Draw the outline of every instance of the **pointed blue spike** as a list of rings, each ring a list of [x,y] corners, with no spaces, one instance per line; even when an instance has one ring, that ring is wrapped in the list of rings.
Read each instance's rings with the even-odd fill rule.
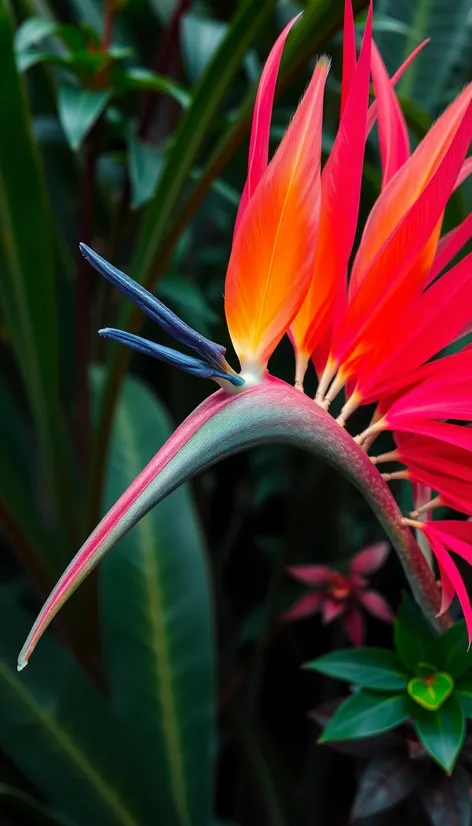
[[[223,367],[226,363],[224,358],[226,349],[222,346],[207,339],[188,325],[147,290],[124,273],[113,266],[97,253],[85,244],[81,242],[79,246],[82,253],[89,263],[103,276],[141,309],[150,318],[179,342],[193,349],[206,359],[210,359],[214,364]]]
[[[244,381],[240,376],[226,372],[202,360],[179,352],[136,335],[114,328],[104,328],[98,331],[100,335],[130,347],[138,351],[177,367],[187,373],[206,378],[222,378],[237,386],[243,385]]]

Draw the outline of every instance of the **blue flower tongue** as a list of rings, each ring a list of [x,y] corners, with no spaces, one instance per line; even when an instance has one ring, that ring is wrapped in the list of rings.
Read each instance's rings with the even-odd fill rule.
[[[210,361],[224,369],[227,365],[224,357],[226,349],[222,346],[207,339],[189,326],[147,290],[121,271],[116,268],[84,243],[80,243],[79,246],[82,253],[89,263],[103,276],[127,297],[137,305],[143,312],[179,342],[195,350],[205,359]]]
[[[147,355],[151,356],[174,366],[188,373],[205,378],[223,378],[237,386],[244,384],[244,380],[238,375],[228,373],[205,361],[179,352],[136,335],[114,328],[99,329],[99,334],[104,337],[121,343]]]

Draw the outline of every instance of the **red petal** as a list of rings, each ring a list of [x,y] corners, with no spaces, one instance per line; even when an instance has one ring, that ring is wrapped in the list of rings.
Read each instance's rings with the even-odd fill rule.
[[[329,335],[334,313],[341,311],[345,302],[347,268],[355,237],[358,215],[365,143],[370,70],[370,54],[372,27],[372,14],[370,9],[367,20],[359,60],[333,147],[321,177],[321,202],[320,223],[312,276],[306,298],[292,324],[291,337],[296,351],[308,359],[317,347],[321,346],[323,350],[321,357],[316,359],[318,370],[322,366],[329,348]]]
[[[445,571],[448,581],[446,588],[449,596],[449,590],[452,585],[461,605],[468,631],[469,641],[470,645],[472,642],[472,608],[467,591],[459,571],[455,563],[447,552],[446,547],[450,547],[452,551],[458,552],[456,549],[451,547],[450,537],[446,536],[436,535],[436,531],[431,530],[428,525],[428,529],[425,528],[434,554],[437,559],[441,569]]]
[[[308,566],[289,566],[285,569],[290,575],[299,581],[309,585],[323,585],[330,581],[332,570],[329,566],[321,565],[310,565]]]
[[[367,360],[358,382],[358,390],[365,401],[377,399],[383,394],[390,393],[396,388],[405,384],[405,376],[409,379],[410,371],[425,362],[456,338],[472,317],[472,253],[462,260],[427,289],[425,293],[404,308],[392,321],[391,326],[386,322],[382,337],[379,338],[375,362]]]
[[[429,37],[417,46],[401,65],[390,79],[390,83],[393,89],[411,63],[422,50],[430,41]],[[375,123],[378,112],[378,106],[377,101],[374,101],[369,108],[367,120],[367,134],[369,134]]]
[[[448,357],[435,361],[417,371],[418,384],[396,400],[390,408],[385,418],[391,428],[396,429],[398,424],[407,420],[414,421],[418,419],[445,419],[468,420],[472,419],[472,388],[468,377],[472,376],[472,349],[468,349]]]
[[[358,600],[368,612],[380,620],[389,623],[393,623],[394,619],[394,613],[382,595],[376,591],[371,589],[358,592],[357,597]]]
[[[352,559],[349,565],[350,571],[355,573],[364,575],[373,573],[383,566],[390,552],[390,548],[388,542],[379,542],[368,546],[356,554]]]
[[[470,238],[472,235],[472,212],[454,229],[441,238],[439,242],[436,256],[434,260],[429,278],[429,281],[433,281],[442,271],[455,256]]]
[[[455,597],[455,589],[445,569],[440,562],[437,556],[435,556],[440,574],[441,588],[441,605],[437,616],[440,616],[446,612],[450,607]]]
[[[450,520],[441,520],[434,523],[434,529],[436,533],[442,532],[444,540],[447,547],[459,554],[471,565],[472,560],[472,522],[469,520],[462,521]],[[455,545],[452,545],[451,538],[453,538]],[[446,539],[446,533],[449,538],[449,543]],[[460,544],[460,552],[458,549]],[[467,549],[467,545],[471,546]]]
[[[347,635],[351,642],[356,647],[360,647],[364,644],[365,634],[365,625],[363,616],[360,610],[352,605],[346,613],[343,624]]]
[[[342,86],[341,91],[341,117],[345,108],[355,73],[357,60],[356,55],[356,39],[352,0],[345,0],[343,36]]]
[[[472,172],[472,156],[469,156],[464,162],[462,166],[455,184],[455,188],[458,188],[469,176]]]
[[[416,420],[407,422],[399,425],[397,429],[406,433],[419,435],[439,440],[468,451],[472,451],[472,428],[468,426],[462,426],[439,422],[424,420]],[[399,432],[395,432],[395,438],[399,436]]]
[[[372,42],[372,74],[378,109],[378,127],[380,151],[383,175],[382,182],[383,189],[409,157],[410,153],[408,131],[403,115],[386,69],[380,54],[374,42]]]
[[[327,598],[323,603],[322,610],[323,623],[327,624],[331,622],[342,614],[346,609],[346,602],[339,600],[335,600]]]
[[[377,361],[373,354],[404,305],[418,294],[424,286],[431,266],[444,209],[451,193],[470,141],[472,122],[472,84],[464,92],[435,124],[415,152],[382,193],[368,220],[354,264],[350,284],[351,301],[345,316],[338,326],[333,345],[333,357],[336,363],[341,364],[343,377],[349,377],[363,363],[375,368]]]

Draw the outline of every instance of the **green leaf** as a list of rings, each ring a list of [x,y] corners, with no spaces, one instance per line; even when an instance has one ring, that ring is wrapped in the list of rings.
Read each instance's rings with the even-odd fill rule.
[[[152,773],[137,772],[138,753],[133,742],[110,712],[101,694],[88,680],[74,661],[54,640],[50,633],[43,641],[38,659],[24,673],[18,674],[15,664],[17,652],[31,624],[31,618],[22,612],[5,592],[0,589],[0,626],[9,632],[0,634],[0,746],[17,767],[48,801],[82,826],[142,826],[146,821],[147,783],[152,784]]]
[[[332,677],[339,678],[366,688],[379,691],[398,691],[406,688],[408,684],[408,677],[394,653],[386,649],[374,648],[359,648],[333,651],[306,664],[304,668],[309,668]]]
[[[17,55],[17,63],[18,69],[22,74],[34,66],[41,63],[47,63],[51,65],[65,66],[66,67],[70,65],[70,59],[64,56],[52,52],[34,51],[29,52],[22,52]]]
[[[142,141],[131,131],[128,140],[128,158],[131,187],[131,204],[133,208],[137,208],[148,202],[154,194],[163,167],[163,154],[162,149],[157,148]]]
[[[408,695],[419,705],[428,710],[436,710],[441,707],[454,690],[454,680],[450,675],[444,672],[437,672],[426,677],[415,677],[410,680],[408,684]]]
[[[16,52],[24,52],[37,44],[46,37],[52,35],[57,31],[58,25],[55,20],[50,20],[38,17],[30,17],[16,30],[14,41]]]
[[[197,284],[177,275],[169,275],[161,279],[158,286],[158,296],[181,316],[186,322],[205,335],[210,335],[210,327],[220,320],[207,301],[204,294]]]
[[[60,815],[56,812],[36,801],[32,796],[21,790],[0,782],[0,802],[1,810],[3,815],[10,815],[15,823],[26,823],[30,826],[72,826],[71,821]]]
[[[0,64],[3,88],[0,104],[0,120],[9,127],[0,130],[0,268],[0,302],[32,412],[44,462],[46,488],[50,494],[53,511],[59,512],[59,503],[62,490],[58,480],[58,429],[57,415],[58,393],[58,349],[52,232],[42,170],[31,133],[31,125],[24,89],[17,70],[13,48],[13,33],[6,0],[0,0]]]
[[[397,727],[409,717],[406,694],[389,696],[366,691],[359,690],[341,704],[325,728],[319,742],[325,742],[361,738],[387,731]]]
[[[470,778],[468,772],[459,764],[450,777],[443,775],[438,777],[436,773],[422,789],[422,802],[432,826],[470,826],[472,814],[472,802],[470,792]]]
[[[167,24],[176,5],[176,0],[150,0],[150,7],[157,17],[162,24]]]
[[[5,526],[13,540],[16,551],[33,580],[45,587],[51,584],[50,579],[54,576],[52,545],[51,539],[47,535],[36,508],[35,489],[31,473],[32,458],[34,449],[28,422],[6,384],[0,380],[0,512]]]
[[[406,753],[402,754],[395,754],[375,757],[365,768],[360,778],[353,806],[352,815],[353,820],[364,818],[390,809],[407,798],[423,779],[427,771],[427,767],[424,762],[412,762]]]
[[[98,119],[104,110],[111,97],[111,92],[107,90],[90,90],[77,87],[67,84],[60,84],[58,92],[58,114],[68,141],[73,150],[77,150],[86,135]]]
[[[456,683],[455,694],[462,708],[464,714],[466,718],[472,718],[472,678],[465,679],[463,678]]]
[[[228,30],[228,23],[209,18],[204,18],[194,13],[189,13],[183,16],[181,27],[181,41],[182,55],[186,71],[191,80],[195,81],[203,72],[217,49],[221,44]]]
[[[439,638],[435,636],[420,609],[406,593],[402,600],[394,625],[394,640],[397,653],[404,666],[411,672],[418,673],[418,667],[422,662],[436,666],[439,649]]]
[[[175,205],[185,185],[203,140],[207,138],[217,112],[249,47],[272,13],[272,3],[267,0],[247,0],[239,9],[231,23],[227,33],[196,86],[191,104],[182,117],[164,167],[159,186],[146,211],[136,246],[132,267],[133,278],[144,284],[148,277]]]
[[[189,106],[191,99],[190,93],[184,87],[172,80],[146,69],[139,68],[124,69],[118,66],[111,69],[111,76],[112,82],[118,91],[123,92],[135,90],[145,90],[167,95],[178,102],[184,109]]]
[[[419,0],[413,3],[408,0],[380,0],[375,10],[407,26],[409,31],[408,36],[403,36],[393,32],[378,32],[377,43],[391,74],[424,38],[431,38],[430,43],[414,61],[399,83],[398,88],[401,94],[412,98],[431,110],[444,103],[445,91],[467,31],[468,17],[470,10],[470,0]]]
[[[208,826],[212,802],[214,682],[212,611],[204,548],[188,491],[183,488],[171,495],[162,506],[148,514],[119,544],[100,568],[104,646],[113,701],[120,717],[134,732],[145,760],[159,780],[153,786],[159,819],[168,826]],[[171,433],[171,425],[162,407],[141,382],[130,378],[125,382],[116,415],[109,458],[104,506],[109,507],[132,481]]]
[[[472,668],[472,652],[469,648],[468,636],[465,621],[458,621],[441,635],[439,642],[440,669],[449,672],[454,678],[460,677]]]
[[[456,696],[452,695],[437,711],[429,711],[411,702],[411,713],[416,733],[423,746],[433,759],[448,773],[452,772],[463,743],[465,734],[465,724],[464,715],[460,704]]]

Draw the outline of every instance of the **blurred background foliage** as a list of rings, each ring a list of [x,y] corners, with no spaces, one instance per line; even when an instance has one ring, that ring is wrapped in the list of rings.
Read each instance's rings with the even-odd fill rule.
[[[284,447],[264,448],[232,459],[202,475],[190,489],[177,491],[126,537],[74,597],[45,638],[27,671],[17,675],[15,658],[42,598],[99,518],[158,449],[172,429],[211,389],[197,380],[98,340],[95,330],[104,325],[156,334],[78,255],[78,240],[85,241],[148,287],[201,332],[230,347],[223,321],[223,282],[238,200],[244,180],[251,107],[264,58],[283,24],[303,7],[304,15],[291,34],[284,54],[272,127],[273,147],[280,138],[305,86],[315,56],[324,50],[334,57],[325,104],[324,154],[329,152],[339,110],[342,0],[54,0],[0,0],[0,412],[0,822],[18,825],[118,826],[317,825],[348,823],[358,773],[355,760],[316,744],[319,732],[306,712],[338,695],[338,685],[323,675],[298,671],[301,663],[347,642],[339,624],[322,627],[319,617],[284,626],[278,619],[301,591],[285,574],[285,565],[316,560],[338,567],[363,546],[383,537],[361,497],[329,469]],[[425,36],[432,40],[397,86],[414,142],[421,137],[442,108],[472,76],[472,13],[470,0],[377,0],[374,33],[391,73]],[[380,189],[375,133],[367,146],[360,226]],[[394,558],[373,579],[396,608],[404,581]],[[456,225],[472,208],[472,189],[467,183],[452,197],[445,228]],[[272,371],[292,382],[292,355],[285,341],[274,356]],[[402,822],[448,824],[448,809],[441,820],[405,804]],[[391,628],[369,620],[366,641],[391,647]],[[368,3],[354,0],[360,32]],[[389,804],[369,822],[389,824]],[[469,791],[462,775],[455,774],[455,783]],[[470,806],[456,823],[470,822]]]

